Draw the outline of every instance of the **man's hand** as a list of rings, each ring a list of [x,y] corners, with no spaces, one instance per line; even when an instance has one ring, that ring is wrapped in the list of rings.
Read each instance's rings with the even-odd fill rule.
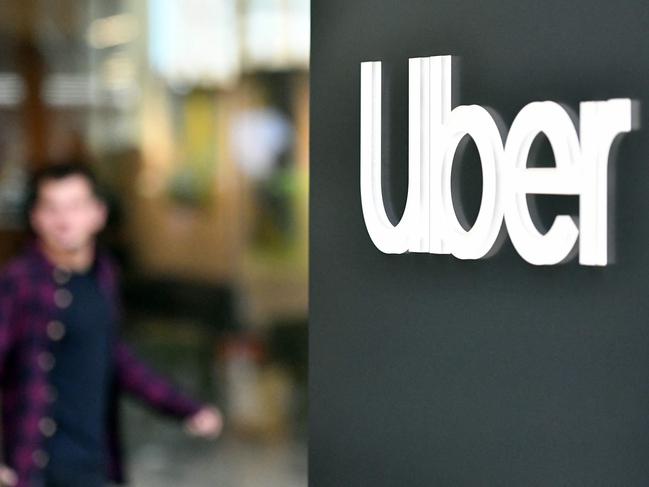
[[[4,465],[0,465],[0,486],[16,486],[18,479],[16,473],[10,468]]]
[[[223,428],[223,418],[221,413],[217,407],[213,406],[209,406],[203,408],[185,421],[184,426],[185,430],[191,435],[208,439],[214,439],[219,436]]]

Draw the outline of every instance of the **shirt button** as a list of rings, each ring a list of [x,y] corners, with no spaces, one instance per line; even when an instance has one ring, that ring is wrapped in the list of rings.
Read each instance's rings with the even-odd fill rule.
[[[72,293],[66,289],[60,288],[55,291],[54,295],[54,299],[55,303],[58,308],[67,308],[71,304],[72,300]]]
[[[33,460],[36,466],[40,468],[43,468],[48,464],[49,460],[49,456],[45,451],[41,449],[38,449],[33,452],[32,457]]]
[[[52,370],[55,364],[55,359],[52,353],[48,352],[44,352],[39,354],[37,360],[39,365],[42,370],[47,371]]]
[[[39,424],[39,428],[42,434],[47,437],[50,437],[54,435],[57,429],[57,424],[53,419],[48,417],[40,418]]]
[[[61,285],[62,284],[66,284],[70,279],[70,273],[62,268],[56,267],[53,271],[53,278],[56,283]]]
[[[47,324],[47,335],[51,340],[58,341],[62,339],[66,332],[65,327],[60,321],[55,320],[51,321]]]

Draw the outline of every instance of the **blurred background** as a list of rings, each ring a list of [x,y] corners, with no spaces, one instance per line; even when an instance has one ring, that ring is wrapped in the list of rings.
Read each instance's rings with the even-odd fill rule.
[[[112,212],[110,227],[103,237],[121,263],[127,316],[123,332],[144,357],[200,398],[216,402],[224,410],[227,424],[224,436],[216,442],[187,438],[178,426],[126,399],[123,411],[131,485],[139,487],[192,486],[306,486],[306,441],[308,106],[309,0],[0,0],[0,264],[18,252],[27,235],[21,211],[28,175],[35,168],[68,158],[88,158],[107,187]]]

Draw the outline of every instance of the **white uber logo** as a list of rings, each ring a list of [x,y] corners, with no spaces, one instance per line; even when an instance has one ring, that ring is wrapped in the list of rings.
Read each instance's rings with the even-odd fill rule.
[[[494,251],[504,221],[514,247],[526,262],[537,265],[553,265],[566,260],[571,256],[579,238],[579,261],[581,265],[603,266],[608,263],[607,240],[608,185],[607,176],[609,152],[614,139],[620,134],[632,130],[632,103],[630,99],[580,102],[579,136],[570,116],[560,104],[549,101],[529,103],[520,111],[513,122],[504,145],[494,118],[484,107],[476,105],[462,105],[451,109],[451,55],[409,59],[409,181],[405,211],[397,226],[391,223],[386,213],[382,196],[381,169],[381,62],[365,62],[361,64],[361,196],[363,215],[369,235],[378,249],[385,253],[417,252],[453,255],[461,259],[480,259]],[[483,180],[481,206],[475,223],[468,231],[461,225],[452,202],[451,175],[454,156],[461,139],[467,135],[473,139],[480,155]],[[579,212],[578,225],[570,215],[558,215],[547,233],[538,232],[527,202],[526,194],[579,195]],[[527,160],[532,143],[539,133],[545,134],[554,152],[555,168],[527,168]]]

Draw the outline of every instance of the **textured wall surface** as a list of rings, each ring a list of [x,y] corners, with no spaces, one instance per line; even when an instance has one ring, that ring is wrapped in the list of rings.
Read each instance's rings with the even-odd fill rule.
[[[360,62],[374,60],[384,61],[384,160],[390,174],[385,190],[398,212],[403,210],[407,179],[407,73],[409,57],[449,54],[461,57],[459,103],[494,107],[509,127],[518,110],[533,100],[561,101],[577,112],[580,101],[625,97],[638,99],[645,114],[649,109],[649,4],[645,1],[573,0],[507,0],[487,2],[456,0],[313,0],[310,273],[310,483],[311,487],[406,486],[645,486],[649,484],[649,144],[646,127],[624,136],[615,153],[615,190],[611,193],[617,262],[605,268],[581,267],[576,260],[556,267],[533,267],[520,258],[508,240],[495,258],[464,262],[449,256],[419,254],[384,255],[373,246],[363,223],[359,189]],[[457,166],[463,188],[458,197],[474,208],[482,186],[474,152],[470,150]],[[558,212],[577,212],[575,198],[535,198],[547,223]]]

